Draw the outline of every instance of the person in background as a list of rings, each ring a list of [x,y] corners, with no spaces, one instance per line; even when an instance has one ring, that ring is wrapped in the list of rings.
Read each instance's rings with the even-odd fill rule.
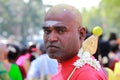
[[[4,57],[2,56],[6,55],[4,54],[8,52],[7,51],[6,46],[2,43],[0,43],[0,80],[10,80],[10,78],[7,71],[6,70],[3,63]]]
[[[32,43],[28,45],[28,49],[27,54],[31,55],[30,56],[30,62],[31,62],[35,59],[35,55],[34,57],[33,53],[36,53],[36,44],[31,42]]]
[[[118,40],[117,39],[117,37],[116,33],[112,32],[111,31],[108,41]]]
[[[0,60],[0,80],[10,80],[10,78],[7,71],[6,71],[2,62]]]
[[[21,53],[20,48],[18,45],[10,43],[7,44],[8,54],[8,61],[12,63],[16,63],[16,61],[20,54]]]
[[[120,80],[120,61],[115,63],[114,72],[114,77],[115,75],[114,80]]]
[[[0,49],[1,51],[4,51],[4,53],[1,53],[1,57],[3,58],[1,60],[7,72],[8,72],[8,74],[11,79],[11,80],[22,80],[22,76],[19,67],[15,63],[12,62],[13,61],[15,62],[15,60],[13,60],[17,58],[17,56],[16,56],[18,53],[16,47],[12,45],[7,46],[7,45],[0,43],[0,45],[2,45],[2,48]],[[6,50],[7,52],[5,52]],[[2,55],[2,54],[4,54]],[[13,55],[13,54],[15,54]],[[14,55],[15,55],[15,56]]]
[[[120,49],[120,37],[119,39],[118,37],[117,42],[119,45],[119,51]]]
[[[47,52],[46,51],[43,44],[44,44],[43,40],[40,40],[40,42],[36,44],[36,49],[37,57],[38,57],[43,54]]]
[[[32,79],[35,80],[33,79],[37,80],[35,79],[42,80],[51,80],[51,76],[55,74],[57,71],[57,61],[53,59],[50,59],[46,53],[46,49],[45,51],[43,40],[39,45],[39,47],[37,47],[37,52],[40,52],[37,54],[40,54],[39,57],[38,57],[33,61],[32,62],[30,66],[30,68],[27,75],[27,80],[30,80]]]
[[[100,67],[99,70],[97,70],[91,66],[87,64],[83,65],[82,64],[82,62],[78,63],[79,66],[81,66],[76,69],[77,64],[76,62],[76,66],[72,64],[74,64],[77,60],[80,60],[83,56],[81,52],[83,52],[81,48],[86,35],[86,29],[83,27],[82,22],[82,18],[79,11],[75,8],[69,5],[65,4],[61,4],[57,5],[48,10],[48,11],[46,14],[44,21],[43,29],[44,31],[44,38],[45,48],[50,58],[57,59],[57,60],[59,64],[58,69],[59,69],[57,74],[51,78],[53,79],[51,80],[106,80],[106,76],[105,75],[101,69]],[[78,57],[78,55],[80,49],[80,55],[82,55]],[[88,59],[90,58],[91,60],[90,56]],[[92,45],[87,45],[90,46]]]
[[[118,48],[116,56],[117,56],[119,60],[117,60],[119,61],[115,63],[114,72],[115,77],[114,80],[120,80],[120,38],[117,39]]]
[[[108,67],[103,67],[103,71],[104,71],[107,77],[107,80],[116,80],[114,75],[114,71]]]
[[[119,58],[120,61],[120,38],[117,39],[118,49],[117,55]]]
[[[27,53],[28,50],[26,46],[22,45],[21,46],[21,54],[16,61],[16,63],[19,67],[21,71],[22,75],[22,78],[25,79],[27,74],[28,68],[29,70],[30,60],[30,55],[28,54]]]
[[[96,56],[97,56],[99,61],[101,61],[101,65],[105,67],[108,67],[109,59],[108,55],[110,51],[110,45],[109,41],[105,40],[103,40],[103,35],[101,35],[98,41],[98,47],[95,55],[94,55],[96,59]],[[97,54],[98,55],[96,55],[96,54]]]
[[[30,44],[27,45],[29,46],[21,45],[21,54],[16,61],[16,64],[19,65],[20,69],[21,70],[23,79],[25,79],[28,73],[29,68],[31,63],[31,61],[32,61],[36,58],[31,54],[34,52],[36,52],[36,44],[34,44],[30,42],[32,44],[28,45]]]
[[[117,55],[119,52],[119,47],[118,43],[114,40],[110,42],[110,49],[111,47],[109,54],[109,66],[113,71],[114,69],[115,63],[119,61],[120,60],[118,55]]]

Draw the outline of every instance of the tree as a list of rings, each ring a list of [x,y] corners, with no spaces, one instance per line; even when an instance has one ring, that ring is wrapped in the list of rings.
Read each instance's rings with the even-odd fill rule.
[[[5,31],[8,33],[8,37],[10,35],[15,35],[16,37],[16,39],[20,40],[18,39],[22,36],[24,40],[29,33],[28,32],[29,28],[32,28],[33,30],[33,32],[38,32],[38,30],[40,30],[42,28],[44,16],[45,14],[45,8],[42,2],[42,0],[29,0],[29,2],[27,3],[24,2],[24,0],[0,0],[0,34],[2,34],[4,30]]]
[[[120,29],[120,17],[119,13],[120,15],[120,9],[119,11],[120,7],[120,1],[118,0],[102,0],[99,5],[98,7],[93,7],[89,10],[87,10],[84,8],[82,12],[84,26],[85,25],[88,29],[90,32],[93,28],[93,27],[97,26],[101,26],[103,29],[103,33],[104,33],[106,38],[108,38],[110,33],[110,32],[114,32],[118,34],[119,37],[120,35],[119,31]]]
[[[82,12],[83,20],[84,27],[85,25],[90,32],[93,28],[93,27],[98,26],[102,26],[103,22],[103,18],[101,16],[99,9],[98,9],[94,7],[93,7],[88,11],[84,8]]]
[[[113,32],[119,33],[120,36],[119,29],[120,31],[120,0],[102,0],[100,4],[100,10],[104,12],[105,15],[107,20],[107,24],[112,32],[113,29],[115,31]]]

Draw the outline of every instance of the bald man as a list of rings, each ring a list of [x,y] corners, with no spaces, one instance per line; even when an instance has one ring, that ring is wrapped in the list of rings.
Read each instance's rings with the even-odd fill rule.
[[[50,58],[52,58],[57,59],[57,60],[59,63],[59,70],[57,74],[51,79],[54,80],[106,80],[106,78],[103,72],[99,71],[98,71],[89,65],[87,65],[87,64],[80,68],[76,69],[72,75],[71,74],[75,66],[73,65],[75,61],[79,59],[77,55],[79,50],[82,46],[82,42],[84,41],[86,34],[86,30],[83,26],[82,28],[82,19],[79,11],[75,8],[69,5],[64,4],[60,4],[53,7],[48,11],[45,17],[43,29],[44,31],[44,39],[45,47]],[[69,77],[70,75],[70,79]]]

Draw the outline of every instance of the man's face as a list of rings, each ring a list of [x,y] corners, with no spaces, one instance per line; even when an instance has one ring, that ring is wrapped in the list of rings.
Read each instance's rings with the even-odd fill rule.
[[[43,25],[44,33],[44,37],[45,47],[47,52],[49,56],[49,57],[54,58],[58,60],[58,62],[64,62],[64,61],[69,59],[76,55],[77,55],[79,48],[81,47],[80,36],[78,29],[79,29],[79,24],[78,26],[72,18],[70,14],[66,13],[59,13],[61,14],[53,15],[53,16],[50,14],[48,14],[45,18],[44,27]]]

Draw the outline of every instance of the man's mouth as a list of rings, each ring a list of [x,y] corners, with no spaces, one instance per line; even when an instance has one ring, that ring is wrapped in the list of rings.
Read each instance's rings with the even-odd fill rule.
[[[60,48],[54,45],[50,45],[46,48]]]

